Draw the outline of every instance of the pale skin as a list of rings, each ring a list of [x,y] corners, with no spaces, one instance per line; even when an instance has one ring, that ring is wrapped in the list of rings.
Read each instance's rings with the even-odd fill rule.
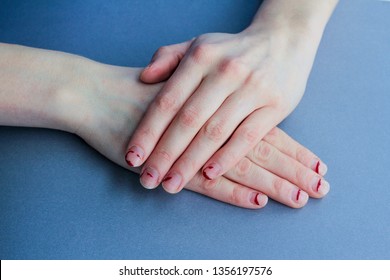
[[[143,166],[140,181],[145,188],[154,188],[162,183],[165,190],[171,193],[177,193],[201,170],[204,177],[210,180],[216,179],[238,164],[263,139],[267,139],[267,134],[288,115],[293,111],[302,97],[324,29],[338,1],[334,0],[298,0],[294,1],[276,0],[265,0],[248,28],[237,34],[212,33],[203,35],[186,42],[160,48],[155,54],[149,66],[145,68],[140,77],[143,82],[151,83],[160,82],[169,78],[151,105],[129,141],[125,155],[127,163],[131,166]],[[317,163],[313,161],[308,167],[312,169],[317,168]],[[319,168],[325,168],[320,164]]]
[[[134,172],[140,172],[139,168],[129,167],[123,156],[129,139],[150,103],[154,100],[163,83],[151,85],[141,83],[138,79],[142,69],[115,66],[99,63],[82,57],[60,52],[44,50],[0,43],[0,125],[39,127],[57,129],[77,134],[98,151],[115,163]],[[185,188],[233,205],[258,210],[266,205],[268,197],[294,208],[304,207],[310,197],[321,198],[329,192],[329,185],[323,177],[326,172],[326,165],[313,153],[292,139],[278,128],[274,128],[260,141],[241,160],[222,176],[212,180],[205,179],[200,171],[186,184]]]

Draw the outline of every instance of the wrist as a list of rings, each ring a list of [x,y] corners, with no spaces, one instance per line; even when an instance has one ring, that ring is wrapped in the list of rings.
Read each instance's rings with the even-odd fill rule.
[[[75,57],[71,67],[65,71],[69,76],[69,82],[65,84],[57,90],[55,101],[60,122],[61,129],[76,134],[84,139],[88,139],[103,127],[109,127],[114,130],[113,125],[117,119],[128,118],[127,130],[132,131],[135,127],[142,117],[148,106],[153,99],[160,88],[162,84],[148,85],[140,83],[138,78],[142,69],[115,66],[101,63],[80,57]]]
[[[339,0],[323,0],[319,1],[305,0],[290,1],[278,0],[264,0],[260,8],[249,27],[244,32],[256,34],[266,30],[276,37],[284,38],[284,41],[297,44],[302,43],[316,47],[319,43],[326,25],[338,1]]]
[[[53,109],[52,118],[56,119],[56,128],[62,130],[72,133],[78,134],[82,129],[85,122],[89,117],[91,113],[90,99],[89,96],[97,89],[98,74],[102,64],[79,56],[69,54],[65,54],[67,57],[67,62],[63,64],[61,68],[62,78],[56,84],[55,90],[51,96],[51,102]]]

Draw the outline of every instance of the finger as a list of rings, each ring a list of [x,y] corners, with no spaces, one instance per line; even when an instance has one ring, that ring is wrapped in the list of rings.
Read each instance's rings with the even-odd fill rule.
[[[232,134],[237,127],[247,116],[249,112],[253,111],[257,104],[244,97],[237,94],[231,94],[225,101],[215,114],[208,120],[185,151],[170,169],[163,183],[163,187],[169,192],[174,193],[178,192],[198,171],[204,164],[226,141]]]
[[[223,176],[240,184],[248,186],[254,190],[258,191],[279,202],[293,208],[299,208],[304,206],[307,202],[309,198],[308,194],[297,186],[286,180],[260,167],[247,158],[245,157],[236,165]]]
[[[248,116],[235,131],[229,141],[210,158],[204,166],[203,171],[203,175],[208,179],[214,179],[228,171],[231,168],[251,150],[266,134],[269,130],[277,124],[277,113],[270,107],[262,107]]]
[[[217,200],[237,206],[252,209],[258,209],[263,207],[267,204],[268,200],[267,196],[260,192],[242,185],[238,183],[231,181],[224,177],[216,178],[218,179],[212,181],[204,179],[202,175],[199,173],[184,187],[187,189],[210,197]]]
[[[188,67],[188,63],[182,63],[151,104],[132,136],[127,147],[127,152],[125,157],[128,164],[135,167],[142,165],[149,156],[170,123],[191,94],[199,85],[202,79],[202,69],[196,65]]]
[[[204,79],[200,86],[184,105],[167,129],[148,159],[145,163],[144,169],[153,168],[157,178],[163,178],[174,163],[183,153],[193,140],[203,125],[221,105],[229,94],[234,91],[238,85],[237,81],[233,79],[227,80],[221,76],[211,75]],[[182,180],[177,178],[171,182],[181,180],[181,189],[199,170],[204,163],[217,149],[221,144],[214,143],[218,145],[209,153],[207,149],[201,149],[197,150],[193,157],[191,166],[196,166],[195,169],[191,168],[191,173],[187,176],[189,170],[184,175],[181,171],[186,171],[186,167],[178,163],[179,169],[176,173],[184,176],[188,180]],[[242,113],[238,120],[233,120],[228,122],[232,128],[227,132],[225,136],[227,138],[237,125],[246,115]],[[140,177],[143,184],[154,183],[154,185],[144,185],[151,189],[160,183],[159,181],[151,182],[147,173],[143,173],[144,178]],[[175,189],[165,189],[171,193],[179,191],[178,186]],[[214,94],[210,99],[210,93]],[[200,154],[205,155],[202,158]],[[221,139],[222,143],[225,141]]]
[[[276,148],[270,144],[262,140],[246,155],[252,162],[276,175],[289,181],[307,193],[312,197],[319,198],[325,196],[329,191],[329,183],[314,171],[300,163],[296,160],[281,152]]]
[[[282,152],[306,166],[310,168],[317,173],[322,176],[326,175],[327,169],[327,165],[322,161],[315,154],[305,147],[300,144],[292,138],[279,128],[275,127],[262,139],[269,143]]]
[[[177,67],[184,56],[188,49],[194,40],[190,40],[182,43],[166,46],[159,48],[155,53],[150,63],[142,72],[140,76],[141,81],[147,83],[156,83],[161,82],[165,80],[170,77]]]

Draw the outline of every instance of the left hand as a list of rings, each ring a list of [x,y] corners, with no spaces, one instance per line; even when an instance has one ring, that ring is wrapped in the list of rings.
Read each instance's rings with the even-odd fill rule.
[[[139,166],[144,163],[143,171],[155,174],[158,179],[151,183],[141,176],[141,183],[148,188],[155,188],[163,181],[163,186],[168,192],[175,193],[181,190],[203,165],[203,175],[208,179],[215,179],[229,170],[253,148],[267,133],[287,116],[298,104],[304,92],[308,76],[314,59],[315,51],[311,50],[310,40],[304,39],[293,33],[277,31],[265,28],[254,31],[249,29],[237,34],[224,34],[220,33],[206,34],[187,42],[162,48],[155,54],[151,64],[142,72],[141,79],[146,82],[157,82],[167,77],[175,70],[148,110],[129,142],[126,157],[128,163],[133,166]],[[164,178],[173,177],[178,184],[164,184]]]

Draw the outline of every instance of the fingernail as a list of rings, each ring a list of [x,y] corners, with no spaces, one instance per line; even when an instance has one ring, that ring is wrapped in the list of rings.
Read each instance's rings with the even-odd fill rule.
[[[311,187],[314,192],[318,192],[319,187],[321,183],[321,178],[318,176],[313,176],[312,180],[311,181]]]
[[[308,199],[309,197],[307,193],[299,189],[300,190],[298,190],[294,193],[293,194],[293,199],[297,202],[301,204],[301,203],[305,203]]]
[[[133,167],[137,167],[141,165],[142,164],[142,160],[144,156],[144,153],[142,149],[137,146],[132,146],[128,151],[126,154],[125,158],[128,165]]]
[[[330,188],[330,184],[324,179],[320,179],[317,184],[316,191],[317,192],[323,196],[327,194],[329,192]]]
[[[252,192],[250,196],[250,202],[254,205],[258,206],[262,206],[266,205],[267,201],[268,201],[268,197],[260,193],[254,192]]]
[[[177,193],[178,190],[182,182],[182,177],[180,174],[174,173],[170,173],[172,174],[168,174],[163,180],[162,183],[163,187],[167,192],[172,193]]]
[[[322,176],[324,176],[327,172],[328,169],[326,164],[319,160],[317,160],[317,163],[316,161],[314,171],[318,174]]]
[[[142,173],[141,172],[140,181],[141,183],[145,188],[150,189],[157,187],[158,184],[159,174],[154,168],[148,167],[147,168],[146,167]]]
[[[221,168],[218,164],[211,164],[209,165],[203,169],[203,175],[206,179],[211,180],[212,180],[220,176]]]

